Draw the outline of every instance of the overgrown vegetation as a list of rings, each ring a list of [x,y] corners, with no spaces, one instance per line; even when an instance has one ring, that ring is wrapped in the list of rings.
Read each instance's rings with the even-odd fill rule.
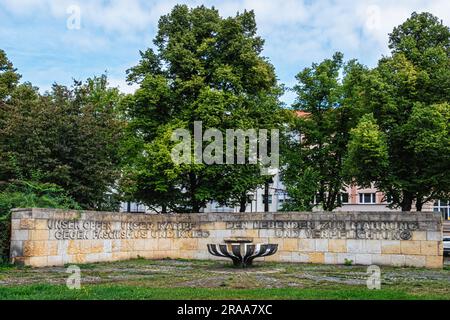
[[[54,184],[29,181],[21,180],[23,181],[14,181],[9,183],[0,190],[0,262],[9,260],[10,237],[11,209],[16,208],[52,208],[75,209],[80,209],[80,206],[71,198],[67,194],[62,188]]]
[[[301,117],[292,121],[292,129],[303,139],[287,142],[282,154],[284,161],[283,178],[293,200],[288,204],[290,210],[310,210],[315,204],[328,211],[341,205],[340,193],[348,184],[364,187],[374,186],[385,194],[392,207],[410,212],[414,203],[417,211],[421,211],[424,203],[437,199],[449,198],[450,189],[450,29],[432,14],[414,12],[409,19],[394,29],[388,37],[392,56],[382,57],[374,69],[364,67],[354,60],[344,65],[341,54],[337,53],[331,58],[306,68],[297,75],[298,84],[294,88],[297,94],[297,100],[293,107],[303,112]]]

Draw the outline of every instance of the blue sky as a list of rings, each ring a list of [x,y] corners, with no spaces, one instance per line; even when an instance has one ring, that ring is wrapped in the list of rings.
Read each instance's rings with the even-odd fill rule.
[[[24,81],[29,81],[44,91],[50,88],[53,83],[70,84],[73,78],[80,80],[107,72],[112,86],[118,86],[123,92],[131,92],[136,88],[127,86],[125,82],[125,71],[139,61],[139,51],[151,46],[160,16],[169,12],[176,3],[184,3],[194,7],[201,4],[217,7],[222,16],[234,15],[238,11],[255,9],[259,33],[266,41],[264,53],[274,65],[280,81],[289,87],[295,85],[295,75],[303,68],[330,56],[336,51],[342,51],[347,59],[355,58],[369,66],[374,66],[380,57],[389,53],[387,46],[388,33],[410,16],[413,11],[428,11],[442,19],[446,25],[450,25],[450,0],[399,0],[395,1],[381,0],[338,1],[326,0],[315,1],[309,0],[230,0],[226,1],[114,0],[0,0],[0,48],[4,50],[22,75]],[[282,99],[289,104],[294,99],[293,95],[289,93]],[[80,28],[76,28],[76,13],[79,9]]]

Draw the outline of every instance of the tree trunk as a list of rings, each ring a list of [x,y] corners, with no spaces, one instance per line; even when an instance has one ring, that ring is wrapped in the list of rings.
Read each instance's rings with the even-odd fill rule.
[[[412,193],[407,191],[403,191],[403,198],[401,208],[402,206],[402,211],[407,211],[405,212],[411,211],[413,199],[413,197]]]
[[[421,198],[420,200],[418,199],[417,198],[416,205],[416,211],[418,212],[422,211],[423,205],[424,204]]]
[[[247,201],[247,197],[245,193],[240,199],[240,211],[238,211],[242,213],[246,212]]]

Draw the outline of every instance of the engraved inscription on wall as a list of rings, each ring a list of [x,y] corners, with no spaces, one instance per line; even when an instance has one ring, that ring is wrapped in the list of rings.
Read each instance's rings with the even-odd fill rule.
[[[148,223],[144,222],[123,222],[117,223],[82,220],[75,221],[59,220],[48,220],[47,225],[56,240],[78,240],[101,239],[105,240],[112,239],[140,239],[163,238],[206,238],[210,236],[208,231],[199,229],[197,224],[193,223],[171,222]]]
[[[350,221],[321,221],[302,220],[298,221],[249,221],[227,222],[226,228],[230,230],[243,230],[247,229],[268,230],[274,230],[274,237],[281,238],[296,238],[319,239],[356,239],[379,240],[410,240],[412,237],[412,232],[418,230],[419,226],[417,222],[402,222],[380,221],[375,222],[363,221],[358,222]]]

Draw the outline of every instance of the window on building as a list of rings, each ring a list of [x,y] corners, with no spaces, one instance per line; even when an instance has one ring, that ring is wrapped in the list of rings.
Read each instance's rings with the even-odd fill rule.
[[[376,194],[374,193],[360,193],[359,196],[359,203],[362,204],[375,204],[376,202]]]
[[[348,204],[349,202],[349,194],[347,193],[341,193],[340,195],[341,199],[341,203],[344,204]]]
[[[132,202],[127,202],[127,212],[132,213],[145,213],[145,206],[141,204]]]
[[[268,198],[268,203],[271,204],[272,204],[272,195],[269,195]],[[265,203],[265,199],[263,194],[262,196],[262,201],[264,205]]]
[[[433,207],[433,211],[442,213],[443,219],[448,220],[450,220],[450,201],[444,200],[436,200]]]

